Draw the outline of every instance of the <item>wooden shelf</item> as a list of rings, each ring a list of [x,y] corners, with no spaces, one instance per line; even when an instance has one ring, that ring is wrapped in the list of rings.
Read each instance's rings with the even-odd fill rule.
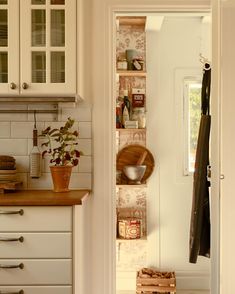
[[[146,77],[146,71],[141,71],[133,70],[135,71],[129,70],[117,70],[116,74],[117,73],[120,76],[133,76],[142,77]]]
[[[116,128],[116,131],[119,132],[125,132],[123,133],[128,132],[141,132],[146,131],[146,128],[137,128],[139,129],[135,128],[125,128],[127,129],[123,128]]]
[[[128,26],[126,25],[131,26],[138,26],[145,27],[146,21],[146,16],[120,16],[116,18],[119,22],[119,26],[124,26],[122,25]]]
[[[138,184],[134,185],[128,184],[117,184],[116,187],[120,189],[123,188],[146,188],[147,186],[147,184]]]
[[[139,242],[137,241],[143,241],[141,242],[146,241],[147,241],[147,236],[144,236],[138,239],[128,239],[116,238],[116,240],[118,243],[127,242],[131,241],[131,242],[135,241]]]

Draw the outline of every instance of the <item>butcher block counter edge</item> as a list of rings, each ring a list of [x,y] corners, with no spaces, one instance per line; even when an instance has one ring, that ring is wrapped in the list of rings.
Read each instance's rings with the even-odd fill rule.
[[[50,190],[21,190],[13,192],[8,193],[0,194],[0,206],[62,206],[81,205],[87,199],[91,192],[90,190],[84,189],[79,190],[72,190],[68,192],[56,193]]]

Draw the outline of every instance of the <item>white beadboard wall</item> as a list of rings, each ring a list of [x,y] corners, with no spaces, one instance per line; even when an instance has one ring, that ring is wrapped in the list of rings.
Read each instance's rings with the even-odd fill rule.
[[[14,156],[16,160],[17,176],[23,183],[22,189],[51,189],[53,186],[49,166],[49,158],[43,159],[42,168],[42,176],[38,179],[31,179],[29,175],[29,157],[32,147],[32,136],[34,123],[32,114],[22,113],[24,114],[0,113],[0,155],[9,155]],[[38,135],[46,126],[57,127],[62,126],[69,116],[75,120],[74,129],[78,130],[79,134],[79,139],[78,148],[83,154],[80,158],[78,166],[73,168],[73,170],[70,182],[70,189],[87,188],[91,188],[92,161],[91,134],[91,106],[83,102],[76,105],[63,103],[59,105],[59,109],[58,120],[55,121],[55,114],[37,114],[37,123]],[[13,109],[20,110],[33,109],[37,107],[43,108],[43,105],[0,104],[0,109]],[[39,148],[41,143],[39,139]]]

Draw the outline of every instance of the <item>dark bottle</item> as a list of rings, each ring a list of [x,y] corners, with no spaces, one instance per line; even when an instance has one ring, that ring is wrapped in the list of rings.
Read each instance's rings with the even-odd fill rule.
[[[131,107],[129,98],[128,97],[128,90],[124,90],[124,95],[122,107],[122,118],[123,116],[122,123],[123,127],[125,127],[125,121],[131,120],[130,119],[130,107]]]

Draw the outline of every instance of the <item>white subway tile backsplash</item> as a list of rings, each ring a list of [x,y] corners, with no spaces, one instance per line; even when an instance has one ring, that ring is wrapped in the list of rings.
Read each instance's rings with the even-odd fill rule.
[[[89,107],[80,107],[76,108],[62,108],[61,120],[64,121],[66,121],[68,117],[70,117],[80,122],[83,121],[91,121],[91,108]]]
[[[0,154],[14,156],[16,160],[17,178],[24,183],[22,189],[53,189],[53,185],[50,172],[49,163],[50,157],[46,156],[42,161],[42,176],[38,179],[31,179],[29,176],[29,155],[33,146],[32,138],[34,123],[34,118],[33,114],[22,113],[18,114],[6,113],[8,114],[0,114]],[[59,115],[49,114],[36,114],[38,134],[40,134],[41,130],[49,126],[53,128],[59,128],[63,126],[68,117],[75,119],[73,130],[79,130],[80,134],[78,142],[79,142],[77,149],[83,152],[84,155],[80,157],[79,165],[73,168],[71,179],[70,189],[91,188],[92,159],[91,155],[92,151],[91,142],[91,107],[84,103],[79,103],[79,105],[73,108],[73,105],[68,105],[64,108],[62,103],[59,107]],[[15,104],[1,104],[0,109],[18,109],[22,110],[33,109],[44,109],[46,105],[42,104],[19,105]],[[38,138],[38,145],[41,152],[43,151],[41,144],[46,140],[43,138]],[[47,105],[46,108],[55,107],[52,105]],[[55,119],[59,119],[59,121],[54,121]]]
[[[92,167],[91,156],[82,156],[79,158],[78,171],[81,173],[91,173],[92,169]]]
[[[82,152],[84,156],[85,155],[91,155],[91,139],[79,139],[78,144],[78,150]]]
[[[10,126],[10,122],[0,122],[0,138],[10,138],[10,130],[11,132]]]
[[[11,122],[11,138],[33,138],[33,135],[34,123],[30,122]],[[36,125],[38,132],[38,136],[44,128],[44,123],[41,122]]]
[[[11,121],[27,121],[27,113],[14,113],[16,114],[8,113],[1,113],[0,116],[0,121],[10,122]],[[10,109],[19,110],[25,110],[27,109],[27,105],[9,104],[2,104],[1,102],[0,109],[3,110],[12,110]]]
[[[72,173],[70,181],[70,185],[69,188],[72,189],[80,189],[84,188],[91,189],[91,174],[89,173]]]
[[[37,179],[34,179],[29,176],[29,173],[28,176],[28,189],[33,189],[40,190],[38,189],[46,190],[50,190],[54,187],[53,186],[51,175],[50,173],[42,173],[41,177]]]
[[[79,138],[91,138],[91,122],[79,122]]]
[[[16,155],[20,156],[24,156],[28,154],[28,144],[27,139],[1,139],[0,142],[0,154],[5,155],[9,155],[13,156]]]
[[[14,156],[16,160],[16,168],[17,172],[23,173],[22,172],[26,173],[29,172],[29,156]]]

